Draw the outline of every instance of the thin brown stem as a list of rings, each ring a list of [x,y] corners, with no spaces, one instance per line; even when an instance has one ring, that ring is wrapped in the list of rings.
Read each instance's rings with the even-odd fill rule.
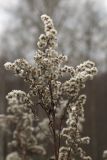
[[[57,149],[57,142],[55,128],[56,128],[56,124],[54,123],[56,123],[55,120],[55,116],[54,107],[53,98],[51,85],[48,87],[50,88],[51,100],[51,110],[53,118],[53,122],[52,123],[54,124],[51,124],[51,121],[49,113],[47,112],[46,111],[41,97],[42,97],[39,92],[39,98],[41,101],[42,102],[38,104],[40,104],[42,108],[45,112],[50,122],[49,128],[54,140],[54,151],[56,159],[57,160],[58,160]]]
[[[44,104],[41,97],[42,97],[38,91],[39,95],[38,93],[39,97],[40,101],[41,99],[41,103],[38,103],[44,111],[49,120],[49,122],[50,124],[50,120],[51,121],[49,116],[44,106]],[[51,128],[49,123],[49,128],[49,129],[52,136],[53,136],[53,134]]]
[[[53,119],[53,128],[52,126],[53,130],[53,135],[54,137],[53,136],[54,140],[54,149],[55,159],[58,160],[58,152],[57,143],[56,130],[56,121],[54,107],[53,94],[52,92],[51,79],[49,82],[49,87],[51,99],[51,110],[52,114],[51,112]]]
[[[58,142],[58,157],[59,155],[59,151],[61,143],[61,136],[60,135],[63,122],[63,121],[65,118],[66,113],[70,103],[73,99],[69,99],[67,103],[65,108],[64,109],[61,119],[59,127],[59,131]]]

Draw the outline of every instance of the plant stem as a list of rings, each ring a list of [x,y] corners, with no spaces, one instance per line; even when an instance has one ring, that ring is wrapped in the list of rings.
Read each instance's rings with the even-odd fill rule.
[[[58,160],[58,152],[57,143],[56,130],[56,125],[55,112],[54,107],[53,96],[52,92],[51,79],[49,82],[49,87],[51,99],[51,109],[53,120],[53,128],[52,126],[53,132],[54,144],[54,148],[55,160]]]

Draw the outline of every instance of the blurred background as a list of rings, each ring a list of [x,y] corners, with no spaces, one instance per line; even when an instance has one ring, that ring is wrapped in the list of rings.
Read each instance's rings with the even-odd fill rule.
[[[0,0],[0,113],[6,113],[6,106],[5,95],[13,89],[20,89],[26,91],[28,86],[22,82],[24,81],[18,78],[17,78],[12,74],[4,70],[3,64],[8,61],[12,62],[17,58],[26,58],[30,63],[34,63],[33,58],[36,48],[36,43],[40,34],[43,30],[42,23],[40,19],[40,16],[45,13],[52,17],[58,32],[58,36],[59,46],[58,50],[64,54],[67,54],[69,58],[68,64],[75,66],[76,65],[86,60],[93,60],[96,64],[98,68],[98,74],[94,80],[87,83],[86,89],[84,91],[87,96],[87,103],[85,107],[85,116],[86,120],[84,124],[84,135],[87,135],[91,137],[91,143],[86,149],[93,158],[93,160],[101,160],[103,150],[107,148],[107,0],[46,0]],[[7,136],[4,130],[0,130],[0,160],[5,160],[5,157],[8,151],[7,146]]]

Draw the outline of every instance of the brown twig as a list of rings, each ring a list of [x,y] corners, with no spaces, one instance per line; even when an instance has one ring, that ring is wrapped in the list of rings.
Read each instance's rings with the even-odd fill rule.
[[[53,132],[54,138],[53,136],[54,140],[54,151],[56,160],[58,160],[58,152],[57,143],[56,130],[56,125],[55,112],[54,107],[53,96],[52,92],[51,79],[49,82],[49,87],[51,99],[51,109],[53,120],[53,125],[52,130],[53,128]]]

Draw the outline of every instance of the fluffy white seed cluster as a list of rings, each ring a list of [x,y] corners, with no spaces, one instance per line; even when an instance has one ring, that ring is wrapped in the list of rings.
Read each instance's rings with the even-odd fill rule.
[[[31,113],[32,111],[31,109],[33,105],[32,99],[31,101],[29,94],[27,94],[24,92],[20,90],[13,90],[12,92],[8,93],[8,95],[6,97],[7,101],[8,99],[8,104],[9,106],[7,110],[7,112],[15,115],[17,114],[21,114],[20,115],[26,112],[27,113]]]
[[[44,148],[38,144],[36,137],[35,138],[33,131],[34,133],[33,121],[34,123],[34,114],[32,109],[33,105],[33,103],[31,99],[30,98],[29,94],[27,94],[24,92],[20,90],[13,90],[12,92],[8,93],[8,95],[6,97],[7,100],[9,105],[8,110],[7,108],[8,115],[12,115],[14,116],[13,120],[13,124],[15,124],[15,127],[13,131],[13,139],[9,144],[8,143],[9,147],[17,149],[15,150],[17,151],[9,154],[11,155],[8,155],[7,159],[13,159],[11,158],[13,155],[13,158],[18,157],[15,159],[21,159],[21,155],[27,155],[29,158],[29,154],[34,154],[34,153],[42,155],[41,154],[45,155],[44,154],[46,153]]]
[[[23,77],[26,82],[27,80],[30,84],[32,79],[32,75],[35,71],[35,70],[25,59],[17,59],[17,61],[16,59],[14,63],[12,63],[8,62],[4,64],[4,65],[6,69],[6,70],[10,70],[13,71],[16,76]]]
[[[46,15],[42,15],[41,18],[44,24],[44,30],[45,34],[41,34],[39,38],[39,40],[37,44],[39,49],[52,48],[50,49],[54,48],[53,49],[57,47],[57,41],[56,43],[57,37],[56,39],[57,32],[54,27],[53,22],[50,18],[50,17]]]
[[[86,96],[84,95],[80,95],[77,100],[73,103],[70,103],[68,109],[68,118],[66,122],[67,127],[65,129],[64,127],[61,134],[65,139],[65,147],[61,147],[60,149],[59,160],[66,160],[70,157],[75,160],[81,158],[79,159],[86,160],[91,160],[91,157],[87,156],[86,155],[85,151],[83,150],[81,146],[84,144],[89,144],[90,140],[90,138],[89,137],[85,137],[81,138],[80,129],[79,131],[79,127],[80,123],[79,125],[81,119],[84,119],[84,105],[86,100]]]
[[[81,147],[82,144],[88,144],[90,139],[86,137],[81,138],[80,131],[80,123],[84,118],[84,108],[83,106],[87,98],[83,95],[79,96],[78,97],[80,89],[85,87],[85,82],[88,80],[92,80],[97,73],[97,69],[94,63],[89,60],[75,67],[65,65],[65,62],[67,62],[67,57],[62,54],[59,54],[56,49],[57,45],[57,32],[54,27],[52,19],[46,15],[42,15],[41,18],[44,24],[44,34],[41,34],[37,43],[38,49],[34,57],[35,65],[33,66],[28,63],[25,59],[18,59],[12,63],[8,62],[4,65],[7,70],[10,70],[16,75],[23,78],[27,82],[29,83],[30,87],[29,91],[27,95],[23,95],[21,91],[19,97],[17,91],[14,91],[10,94],[7,97],[11,106],[8,110],[13,114],[19,113],[22,111],[26,113],[25,108],[27,109],[26,105],[30,107],[32,104],[31,100],[29,100],[30,96],[37,96],[37,104],[44,109],[46,114],[49,119],[49,124],[47,124],[51,129],[52,133],[55,128],[54,137],[57,144],[57,141],[59,145],[57,149],[56,154],[57,160],[68,160],[70,156],[70,158],[74,160],[80,158],[84,160],[89,160],[92,158],[88,157]],[[61,131],[62,127],[63,129],[61,134],[64,139],[65,137],[65,146],[61,146],[61,139],[60,134],[58,135],[55,130]],[[66,126],[68,127],[64,128],[63,127],[63,119],[67,117]],[[59,125],[56,129],[56,119],[60,120],[59,121]],[[37,133],[41,128],[36,128]],[[47,135],[47,129],[45,128],[44,130]],[[21,105],[21,101],[23,101],[23,108]],[[42,138],[47,137],[42,134]],[[64,80],[65,75],[68,77]],[[38,133],[38,138],[40,135]],[[37,126],[40,127],[40,124]],[[17,105],[19,106],[17,109]],[[10,95],[10,100],[9,98]],[[26,103],[27,100],[27,105]]]
[[[9,154],[6,158],[6,160],[22,160],[22,159],[18,153],[17,152],[13,152]]]

